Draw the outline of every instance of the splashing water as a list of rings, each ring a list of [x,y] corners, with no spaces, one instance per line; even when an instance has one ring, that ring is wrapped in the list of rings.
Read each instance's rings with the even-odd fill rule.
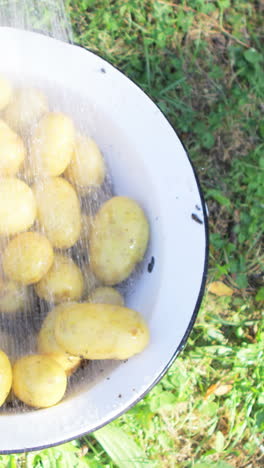
[[[9,27],[38,32],[69,43],[73,42],[72,28],[67,13],[64,0],[0,0],[0,27]],[[36,297],[31,285],[27,291],[28,299],[27,306],[18,314],[10,315],[0,312],[0,347],[6,348],[13,360],[22,355],[36,353],[36,337],[45,316],[52,306]],[[56,89],[51,83],[38,83],[28,80],[30,72],[23,76],[24,70],[19,69],[14,79],[14,86],[32,86],[40,89],[47,95],[51,111],[59,111],[67,113],[74,119],[77,130],[93,137],[97,132],[93,119],[94,108],[92,104],[83,102],[80,96],[74,96],[67,90]],[[71,378],[68,386],[67,395],[73,395],[91,386],[108,375],[118,364],[110,361],[104,362],[94,361],[79,369]],[[102,203],[114,195],[111,178],[108,172],[103,185],[87,197],[81,197],[79,193],[82,211],[88,215],[94,215]],[[89,261],[89,249],[86,241],[81,240],[75,246],[64,253],[69,253],[82,270],[85,282],[90,291],[94,286],[90,271],[86,267]],[[22,403],[10,398],[0,411],[24,411],[28,410]],[[123,294],[131,290],[136,280],[137,271],[134,276],[125,282],[120,288]],[[23,43],[17,45],[23,63]],[[30,179],[25,181],[30,184]]]
[[[72,42],[72,30],[70,21],[67,14],[65,4],[63,0],[0,0],[0,26],[7,26],[39,32],[67,42]]]

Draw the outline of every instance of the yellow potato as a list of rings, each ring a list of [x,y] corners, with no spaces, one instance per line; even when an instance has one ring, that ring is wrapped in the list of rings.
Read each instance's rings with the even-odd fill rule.
[[[0,176],[11,176],[16,174],[19,170],[25,158],[26,151],[25,146],[21,138],[2,120],[0,120]]]
[[[142,351],[147,345],[149,341],[149,330],[144,320],[138,312],[124,307],[106,304],[94,304],[84,303],[82,304],[69,304],[65,307],[61,305],[55,321],[55,337],[60,346],[66,351],[74,355],[82,357],[86,359],[126,359]]]
[[[43,117],[35,129],[31,139],[30,158],[33,167],[37,176],[57,176],[63,173],[70,162],[73,154],[75,139],[75,129],[72,121],[68,116],[61,113],[49,113]]]
[[[0,406],[2,406],[6,400],[10,391],[12,384],[12,368],[9,360],[7,356],[4,352],[0,350]]]
[[[37,346],[39,354],[44,354],[48,355],[56,361],[65,371],[69,375],[80,365],[81,359],[66,352],[60,347],[56,341],[55,336],[55,321],[60,308],[59,306],[50,311],[46,317],[43,323],[37,339]],[[62,306],[65,307],[65,305]]]
[[[34,195],[31,189],[27,184],[20,180],[15,178],[7,178],[5,179],[1,179],[0,184],[0,236],[7,236],[19,233],[28,229],[33,225],[36,217],[36,203]]]
[[[63,397],[66,389],[67,381],[66,373],[60,365],[54,360],[48,356],[44,355],[29,355],[17,360],[13,368],[13,389],[15,396],[26,404],[33,407],[40,408],[44,408],[52,406],[58,403]]]
[[[37,199],[38,215],[38,219],[47,236],[53,245],[58,248],[68,248],[74,245],[79,238],[81,229],[81,223],[80,206],[78,198],[74,189],[65,179],[57,177],[45,180],[40,183],[35,185],[34,191]]]
[[[1,75],[0,80],[0,111],[2,111],[9,103],[12,97],[13,91],[12,87],[9,81],[3,77]]]
[[[134,201],[126,197],[117,196],[112,198],[103,204],[95,217],[90,238],[90,259],[91,267],[95,275],[106,285],[114,285],[126,279],[132,272],[136,264],[142,260],[147,247],[149,236],[149,227],[148,222],[144,213],[140,206]]]
[[[70,257],[59,254],[55,254],[53,265],[45,276],[35,286],[35,290],[38,296],[49,302],[59,303],[61,302],[78,300],[82,297],[84,289],[84,281],[82,273],[80,269]]]
[[[31,88],[22,88],[15,91],[13,97],[8,106],[5,110],[4,114],[4,118],[11,128],[12,128],[19,133],[24,134],[29,132],[31,128],[44,114],[48,112],[48,104],[46,96],[42,92],[37,89]]]
[[[120,293],[115,289],[111,287],[98,287],[92,291],[88,297],[88,302],[93,303],[106,304],[110,304],[115,305],[124,306],[124,299]]]
[[[13,281],[4,280],[0,278],[0,312],[8,314],[14,313],[20,310],[25,310],[25,308],[29,306],[29,300],[28,291],[26,287]],[[0,346],[1,349],[1,343]]]
[[[52,265],[54,257],[52,246],[46,237],[36,232],[28,232],[20,234],[10,241],[3,255],[3,267],[5,275],[9,278],[25,285],[37,283],[48,271]]]
[[[74,185],[79,189],[81,193],[87,193],[91,188],[95,188],[101,185],[104,179],[106,171],[104,159],[97,145],[93,139],[82,135],[78,135],[71,161],[65,173],[65,175],[73,185]]]

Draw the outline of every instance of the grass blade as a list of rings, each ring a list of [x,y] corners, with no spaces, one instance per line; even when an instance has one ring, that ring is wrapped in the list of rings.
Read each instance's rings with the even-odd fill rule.
[[[115,427],[112,425],[108,425],[103,428],[95,432],[94,436],[96,439],[108,454],[116,465],[120,468],[140,468],[144,467],[153,468],[157,465],[155,463],[147,460],[146,455],[140,447],[135,443],[133,439],[120,428]]]

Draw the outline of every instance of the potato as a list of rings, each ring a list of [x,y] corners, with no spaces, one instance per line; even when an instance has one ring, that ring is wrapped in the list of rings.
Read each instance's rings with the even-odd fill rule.
[[[144,212],[136,202],[126,197],[118,196],[112,198],[103,204],[95,217],[90,237],[90,261],[91,267],[95,275],[106,285],[114,285],[126,279],[134,269],[136,264],[142,260],[148,243],[149,235],[149,226]]]
[[[5,121],[17,132],[21,134],[28,133],[33,125],[36,124],[43,115],[48,112],[48,104],[46,96],[42,92],[37,89],[31,88],[20,88],[15,91],[12,99],[7,108],[5,109],[4,116]]]
[[[62,178],[52,178],[35,185],[34,192],[36,196],[38,212],[38,219],[47,236],[54,247],[61,248],[68,248],[74,245],[79,238],[81,229],[81,223],[80,206],[78,198],[74,189],[67,181]]]
[[[31,189],[27,184],[20,180],[15,178],[8,178],[0,180],[0,236],[10,236],[29,229],[34,223],[36,216],[36,203],[34,195]]]
[[[49,312],[44,321],[38,336],[37,343],[38,352],[41,354],[46,354],[53,358],[65,371],[68,376],[80,365],[81,359],[66,352],[60,347],[56,341],[55,336],[55,321],[60,307],[53,308],[53,310]],[[62,306],[65,307],[65,305]]]
[[[72,120],[67,116],[61,113],[49,113],[43,117],[35,129],[31,139],[30,158],[33,167],[37,176],[57,176],[63,173],[70,162],[73,154],[75,139],[75,132]]]
[[[12,384],[12,368],[9,360],[6,354],[1,350],[0,351],[0,383],[1,381],[0,390],[0,406],[2,406],[6,400],[9,394]]]
[[[78,135],[76,141],[75,147],[71,161],[65,173],[66,178],[74,185],[78,188],[80,192],[86,194],[91,188],[95,188],[101,185],[104,179],[106,171],[104,160],[102,155],[97,145],[93,139],[82,135]]]
[[[54,360],[48,356],[44,355],[28,355],[17,360],[13,368],[13,389],[15,396],[26,404],[33,407],[40,408],[44,408],[52,406],[59,402],[63,397],[66,389],[67,381],[66,373],[60,365]]]
[[[110,304],[115,305],[124,306],[124,299],[120,293],[115,289],[110,287],[98,287],[92,291],[88,297],[88,302],[93,303],[106,304]]]
[[[5,275],[9,278],[25,285],[37,283],[48,271],[52,265],[54,257],[53,249],[47,238],[40,234],[35,232],[28,232],[20,234],[10,241],[3,255],[3,267]]]
[[[26,150],[24,144],[22,140],[4,121],[0,119],[0,176],[11,176],[16,175],[20,168],[25,158]]]
[[[28,333],[27,339],[21,340],[21,336],[19,332],[16,333],[16,327],[13,331],[17,334],[15,337],[9,333],[4,331],[0,330],[0,348],[8,357],[12,366],[16,360],[22,356],[27,354],[32,351],[36,352],[35,351],[36,346],[36,341],[35,337],[32,333]]]
[[[22,310],[29,306],[29,300],[28,291],[26,287],[13,281],[6,280],[0,279],[0,312],[8,314],[12,314],[20,310]],[[0,347],[1,349],[1,342]]]
[[[61,303],[60,302],[79,300],[82,297],[84,289],[84,281],[82,273],[80,269],[71,258],[60,254],[55,254],[53,265],[45,276],[35,286],[35,291],[39,297],[49,302]]]
[[[0,111],[2,111],[9,103],[12,97],[13,91],[12,87],[9,81],[3,77],[1,75],[0,80]]]
[[[127,308],[114,305],[104,304],[97,304],[81,303],[83,304],[60,305],[55,322],[55,339],[64,350],[74,355],[82,357],[86,359],[126,359],[142,351],[147,345],[149,341],[149,333],[148,328],[144,320],[138,312]]]

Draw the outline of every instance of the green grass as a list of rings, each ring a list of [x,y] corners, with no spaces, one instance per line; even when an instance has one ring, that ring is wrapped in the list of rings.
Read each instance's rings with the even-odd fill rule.
[[[164,378],[140,403],[105,429],[69,444],[35,454],[0,458],[0,467],[105,467],[135,467],[140,466],[194,468],[256,468],[264,465],[264,322],[262,313],[264,296],[263,277],[263,212],[264,126],[263,109],[264,87],[263,29],[262,25],[263,5],[261,1],[229,0],[210,1],[202,0],[179,1],[123,0],[69,0],[68,7],[73,23],[75,41],[103,56],[139,84],[153,99],[169,119],[187,147],[198,172],[209,208],[211,238],[209,282],[216,280],[224,281],[236,291],[232,297],[219,297],[206,293],[199,317],[185,349]]]

